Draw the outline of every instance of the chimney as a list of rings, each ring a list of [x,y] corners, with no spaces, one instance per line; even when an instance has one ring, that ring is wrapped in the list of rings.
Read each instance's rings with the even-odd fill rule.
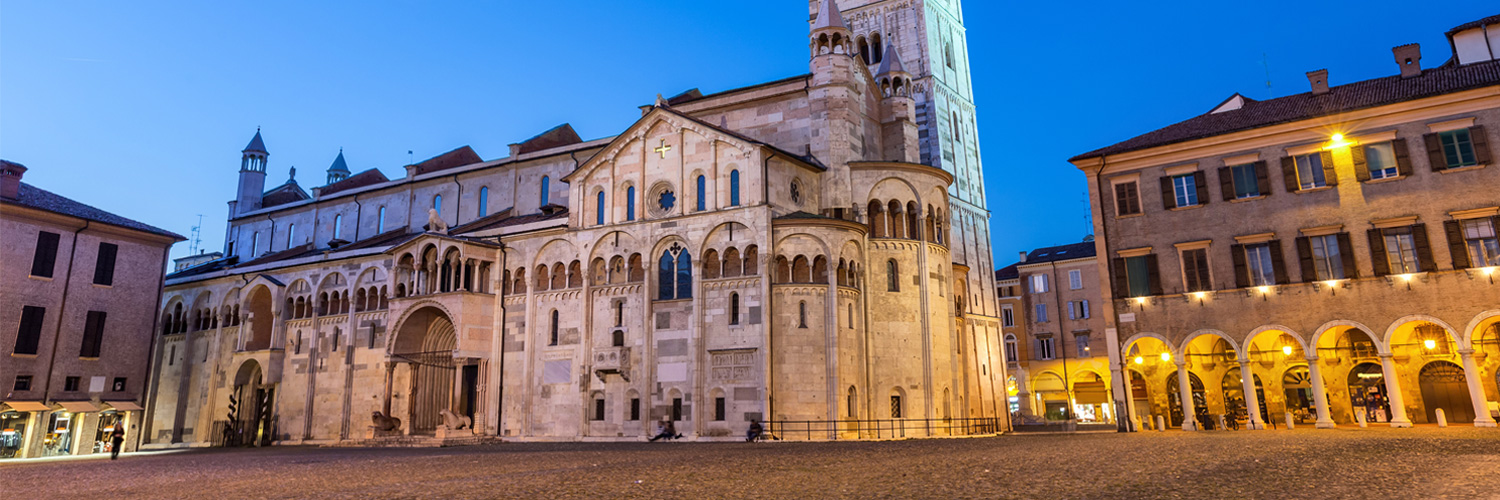
[[[1322,95],[1329,93],[1329,86],[1327,80],[1328,72],[1325,68],[1306,73],[1310,83],[1313,95]]]
[[[3,160],[0,160],[0,197],[12,199],[17,199],[22,176],[28,169],[21,164]]]
[[[1027,260],[1027,253],[1028,252],[1023,251],[1019,252],[1019,262],[1024,264]]]
[[[1400,69],[1400,73],[1403,78],[1421,76],[1422,70],[1420,63],[1421,55],[1419,44],[1413,43],[1392,48],[1394,57]]]

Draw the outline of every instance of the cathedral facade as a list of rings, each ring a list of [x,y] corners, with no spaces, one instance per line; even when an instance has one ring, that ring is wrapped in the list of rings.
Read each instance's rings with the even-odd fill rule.
[[[353,175],[340,152],[322,185],[307,192],[294,180],[265,189],[269,153],[259,132],[243,152],[237,197],[230,205],[224,257],[168,275],[147,426],[152,445],[349,442],[429,436],[443,441],[488,436],[535,439],[640,439],[670,419],[678,432],[698,440],[742,436],[753,419],[790,438],[839,439],[991,433],[1007,428],[999,322],[960,9],[956,0],[839,2],[811,1],[810,74],[709,95],[694,90],[641,107],[641,119],[616,136],[585,142],[566,124],[511,146],[508,157],[485,161],[467,146],[407,167],[395,180],[374,169]]]

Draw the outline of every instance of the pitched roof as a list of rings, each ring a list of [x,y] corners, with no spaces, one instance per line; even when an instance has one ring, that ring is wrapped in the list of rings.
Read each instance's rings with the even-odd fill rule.
[[[1018,270],[1019,262],[1005,267],[995,271],[995,279],[998,281],[1004,281],[1008,280],[1019,279],[1019,272]]]
[[[310,197],[293,179],[263,194],[262,201],[262,208],[268,208],[304,200],[310,199]]]
[[[168,237],[180,241],[186,241],[184,237],[172,232],[123,217],[73,200],[21,181],[16,199],[5,198],[0,199],[0,203],[13,204],[96,222]]]
[[[345,179],[323,187],[320,192],[320,197],[326,197],[332,194],[344,191],[386,182],[390,181],[384,174],[377,169],[371,169],[354,175]]]
[[[460,234],[520,225],[532,223],[562,219],[566,219],[570,213],[564,206],[562,208],[551,213],[541,212],[523,215],[513,215],[513,209],[509,208],[492,215],[458,226],[449,229],[449,234]]]
[[[1074,161],[1152,148],[1272,125],[1316,118],[1363,109],[1490,86],[1500,85],[1500,60],[1462,65],[1450,60],[1447,64],[1424,71],[1421,75],[1407,78],[1395,75],[1332,87],[1328,93],[1316,96],[1308,92],[1262,101],[1245,100],[1241,108],[1216,113],[1210,112],[1130,139],[1110,146],[1075,156],[1069,160]]]
[[[1494,15],[1478,20],[1459,25],[1447,31],[1446,34],[1450,37],[1454,34],[1472,28],[1496,24],[1500,24],[1500,15]]]
[[[882,60],[875,74],[878,76],[893,72],[905,72],[904,67],[899,58],[899,54],[895,44],[888,44],[885,53],[882,57]]]
[[[836,4],[835,0],[822,0],[817,17],[812,27],[813,30],[824,28],[848,28]]]
[[[670,98],[666,101],[668,105],[674,105],[695,100],[703,97],[704,96],[698,88],[693,88]]]
[[[265,254],[235,266],[236,267],[248,267],[273,262],[298,258],[321,253],[312,242],[276,252],[273,252]]]
[[[584,142],[569,123],[564,123],[535,136],[519,144],[518,153],[523,154],[575,144]]]
[[[351,172],[348,168],[341,148],[336,158],[328,170],[330,172]]]
[[[466,145],[426,160],[417,164],[417,175],[429,173],[467,165],[479,163],[483,161],[471,147]]]
[[[242,152],[255,152],[268,153],[262,139],[259,127],[255,135]]]
[[[1084,258],[1092,258],[1096,256],[1096,248],[1094,242],[1088,241],[1078,243],[1035,249],[1028,254],[1025,262],[1018,265],[1028,265]]]

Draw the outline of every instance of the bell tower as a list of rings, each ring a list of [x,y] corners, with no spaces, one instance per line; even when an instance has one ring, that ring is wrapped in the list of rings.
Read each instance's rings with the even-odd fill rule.
[[[862,146],[861,139],[848,131],[859,129],[861,123],[857,111],[861,106],[861,97],[856,80],[861,62],[854,57],[850,31],[835,0],[818,0],[818,8],[810,29],[810,71],[812,75],[808,93],[812,129],[825,132],[812,137],[810,146],[811,154],[826,163],[830,171],[823,183],[822,208],[847,208],[853,206],[848,163],[859,159],[854,155]]]
[[[239,174],[237,197],[231,213],[236,216],[251,212],[261,208],[266,176],[266,167],[269,154],[266,150],[259,128],[256,133],[242,152],[242,161]]]

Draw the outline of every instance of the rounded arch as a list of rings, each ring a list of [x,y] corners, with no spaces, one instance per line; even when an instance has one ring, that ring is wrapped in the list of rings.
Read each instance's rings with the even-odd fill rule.
[[[908,200],[921,204],[926,204],[924,200],[919,194],[919,188],[909,180],[899,177],[885,177],[871,185],[870,189],[866,191],[865,196],[861,199],[868,200],[901,200],[903,208]]]
[[[1419,322],[1428,322],[1442,327],[1452,340],[1458,344],[1458,348],[1462,349],[1467,348],[1467,344],[1461,340],[1458,331],[1445,321],[1429,315],[1414,314],[1401,317],[1390,324],[1382,338],[1386,346],[1391,345],[1392,339],[1396,332],[1403,326],[1410,323]]]
[[[1311,347],[1307,340],[1299,333],[1288,327],[1277,324],[1272,324],[1259,327],[1250,332],[1240,350],[1240,355],[1242,360],[1247,358],[1249,346],[1253,345],[1259,336],[1268,332],[1277,332],[1286,334],[1295,340],[1305,352],[1311,352]]]
[[[1212,329],[1200,329],[1188,335],[1183,341],[1179,347],[1178,352],[1186,352],[1187,348],[1192,342],[1200,337],[1212,335],[1224,340],[1229,344],[1236,354],[1237,358],[1245,356],[1239,344],[1232,338],[1220,330]]]
[[[1472,349],[1477,338],[1476,335],[1481,331],[1481,327],[1493,320],[1500,320],[1500,309],[1491,309],[1477,314],[1473,319],[1469,321],[1462,333],[1464,338],[1460,341],[1460,348],[1468,348]]]
[[[1158,341],[1167,348],[1170,353],[1174,356],[1179,356],[1180,352],[1176,348],[1167,338],[1159,334],[1152,332],[1140,332],[1130,337],[1122,344],[1124,348],[1122,352],[1128,353],[1133,345],[1137,342],[1147,339],[1154,339]]]
[[[234,386],[241,386],[249,384],[253,382],[258,384],[265,374],[258,361],[252,358],[245,358],[235,370]]]
[[[421,339],[414,339],[408,333],[406,328],[413,320],[429,319],[433,316],[441,316],[451,323],[455,316],[439,302],[428,299],[424,299],[412,304],[401,316],[397,321],[391,323],[394,327],[389,330],[395,335],[387,344],[387,352],[422,352],[418,350],[410,351],[402,350],[402,347],[420,347]],[[426,333],[425,328],[421,332]]]
[[[1359,330],[1371,339],[1376,344],[1376,348],[1379,353],[1386,354],[1390,353],[1385,342],[1382,337],[1376,335],[1372,329],[1358,322],[1345,320],[1334,320],[1323,324],[1318,327],[1309,343],[1314,346],[1322,346],[1325,342],[1325,336],[1331,332],[1337,333],[1342,328],[1350,328]]]
[[[562,238],[554,238],[541,245],[533,255],[529,267],[535,267],[541,265],[551,266],[557,263],[570,261],[580,254],[572,241]]]

